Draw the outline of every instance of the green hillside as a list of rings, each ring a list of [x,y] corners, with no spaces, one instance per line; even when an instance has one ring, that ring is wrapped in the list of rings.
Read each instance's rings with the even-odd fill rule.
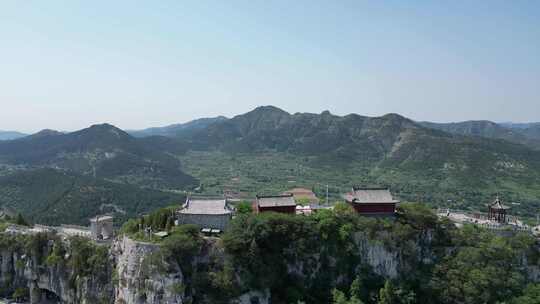
[[[174,139],[156,137],[137,139],[129,135],[125,132],[111,125],[104,124],[92,126],[86,129],[71,133],[63,133],[47,130],[28,137],[12,141],[0,142],[0,164],[20,165],[34,167],[43,167],[58,168],[89,176],[108,179],[141,186],[155,188],[181,189],[198,183],[193,178],[182,171],[181,163],[174,157],[162,150],[166,150],[175,153],[182,153],[180,145]]]
[[[172,204],[179,204],[185,200],[185,195],[138,188],[138,187],[105,181],[52,169],[39,169],[35,170],[20,171],[0,177],[0,206],[8,207],[21,213],[32,222],[46,224],[76,224],[85,225],[89,224],[89,218],[99,214],[108,213],[114,213],[118,224],[128,218],[134,217],[160,207],[168,206]]]

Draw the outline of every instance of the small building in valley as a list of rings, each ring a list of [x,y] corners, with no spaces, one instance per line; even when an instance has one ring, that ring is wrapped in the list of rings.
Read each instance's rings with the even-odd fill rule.
[[[313,191],[305,188],[295,188],[282,193],[286,195],[292,194],[296,202],[302,202],[304,201],[309,204],[318,204],[319,200]]]
[[[389,189],[381,187],[353,187],[352,191],[344,195],[345,201],[354,208],[356,212],[362,215],[373,216],[391,216],[395,214],[397,205],[399,201],[394,199]]]
[[[283,213],[294,214],[296,213],[296,203],[293,194],[285,194],[281,195],[256,195],[256,208],[257,212],[268,212],[270,211]]]
[[[197,197],[188,197],[185,203],[177,213],[177,225],[188,224],[193,224],[198,226],[202,229],[211,229],[224,231],[230,222],[233,213],[225,198]]]
[[[106,215],[104,216],[97,216],[89,220],[91,224],[90,229],[91,237],[96,240],[105,240],[112,239],[114,235],[113,225],[114,217]]]

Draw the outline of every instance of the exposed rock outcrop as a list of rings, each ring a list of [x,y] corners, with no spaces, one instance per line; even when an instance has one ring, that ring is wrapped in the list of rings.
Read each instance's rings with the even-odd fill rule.
[[[0,296],[9,296],[17,289],[26,289],[31,303],[101,304],[162,304],[211,303],[204,293],[209,291],[194,283],[193,275],[175,263],[164,259],[160,245],[135,241],[126,237],[120,237],[111,245],[92,245],[93,250],[106,248],[105,259],[97,271],[92,261],[92,270],[80,274],[70,255],[70,243],[66,244],[66,254],[54,260],[49,257],[29,254],[22,244],[0,248]],[[401,243],[399,247],[389,247],[384,241],[394,236],[381,233],[374,239],[365,232],[354,233],[354,241],[358,265],[367,266],[373,274],[385,279],[399,279],[417,265],[434,263],[436,259],[432,246],[433,236],[430,230],[418,234],[416,238]],[[337,260],[333,256],[324,267],[323,255],[315,250],[314,255],[304,259],[291,259],[291,263],[287,265],[287,273],[299,279],[302,284],[312,285],[322,273],[332,269],[336,270]],[[227,260],[227,255],[218,239],[205,239],[200,253],[192,259],[193,268],[217,274]],[[249,290],[238,274],[242,266],[235,263],[233,271],[239,293],[229,297],[229,304],[271,304],[272,294],[270,288],[258,290]],[[530,265],[525,255],[522,262],[532,282],[540,279],[538,266]],[[347,274],[338,269],[327,283],[333,286],[345,283]],[[54,242],[45,240],[41,253],[50,252]]]
[[[35,256],[29,256],[25,254],[18,248],[5,248],[1,250],[0,291],[6,291],[18,289],[27,290],[30,303],[46,303],[47,300],[55,301],[60,300],[64,303],[78,303],[83,304],[106,303],[111,303],[113,287],[109,280],[103,280],[103,278],[90,276],[73,278],[70,274],[70,269],[64,264],[47,265],[39,262]]]
[[[185,303],[185,293],[184,278],[181,269],[176,265],[170,265],[161,260],[155,261],[155,259],[160,259],[159,250],[159,246],[147,243],[136,242],[124,236],[114,244],[113,253],[116,257],[116,269],[118,277],[118,282],[115,290],[115,303],[120,304],[125,303],[134,304]],[[166,271],[162,268],[173,268],[174,272]]]
[[[400,258],[398,250],[390,252],[382,243],[371,241],[362,233],[357,233],[355,236],[355,242],[357,245],[360,252],[360,255],[366,264],[371,266],[375,274],[385,277],[393,279],[397,278],[400,264]]]

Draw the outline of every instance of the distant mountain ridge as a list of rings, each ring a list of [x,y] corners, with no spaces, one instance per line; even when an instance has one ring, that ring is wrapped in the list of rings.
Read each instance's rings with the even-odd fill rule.
[[[108,124],[92,125],[86,129],[70,133],[62,133],[49,130],[45,130],[30,136],[10,141],[0,142],[0,163],[38,167],[45,167],[62,169],[85,175],[155,188],[182,188],[196,182],[192,177],[182,172],[180,162],[175,158],[148,144],[148,139],[141,140],[133,137],[122,130]],[[170,150],[174,146],[171,139],[164,139],[161,143],[161,148],[166,144]]]
[[[132,130],[126,132],[135,137],[160,136],[174,137],[183,132],[196,130],[203,129],[214,123],[223,121],[227,119],[226,117],[222,116],[217,116],[219,117],[197,119],[186,123],[176,124],[171,125],[163,127],[157,127],[140,130]]]
[[[44,129],[36,133],[26,136],[25,139],[33,139],[37,138],[44,137],[54,136],[66,134],[63,132],[62,132],[50,129]]]
[[[507,141],[526,145],[534,149],[540,150],[540,123],[522,124],[515,124],[511,123],[501,124],[489,121],[463,121],[465,122],[447,123],[419,122],[422,125],[426,127],[440,130],[454,134],[469,136],[474,136],[497,139],[502,139]]]
[[[225,121],[213,124],[204,129],[179,135],[182,139],[187,141],[195,147],[205,147],[221,149],[228,151],[247,152],[266,150],[288,151],[310,153],[325,153],[340,150],[354,150],[362,155],[382,152],[374,150],[389,149],[399,134],[393,131],[403,127],[411,130],[422,129],[417,124],[410,120],[396,114],[389,114],[382,117],[371,118],[353,114],[341,117],[333,115],[327,111],[320,114],[304,113],[290,114],[278,108],[271,106],[257,108],[252,111]]]
[[[0,140],[11,140],[27,136],[27,134],[15,131],[6,131],[0,130]]]
[[[504,123],[498,123],[501,125],[508,128],[513,129],[522,129],[535,128],[540,127],[540,122],[522,123],[506,122],[502,122]]]
[[[477,121],[470,121],[446,123],[422,122],[416,122],[420,125],[431,129],[435,129],[458,135],[482,137],[496,139],[500,139],[515,143],[523,144],[534,149],[540,150],[540,123],[497,123],[485,120],[479,120]],[[232,120],[220,115],[219,117],[198,119],[182,124],[174,124],[169,126],[150,128],[142,130],[137,130],[127,131],[131,135],[137,137],[161,136],[186,139],[199,131],[202,131],[214,124]],[[272,106],[260,107],[260,109],[265,110],[273,109],[279,112],[287,112]]]
[[[378,159],[386,160],[399,156],[403,149],[412,143],[435,141],[441,144],[456,144],[499,145],[506,148],[527,153],[527,149],[509,143],[471,138],[470,135],[476,135],[473,128],[460,134],[456,131],[450,132],[440,132],[397,114],[389,114],[379,117],[369,117],[352,114],[344,116],[336,116],[327,111],[320,114],[306,113],[290,114],[278,108],[271,106],[265,106],[227,120],[209,125],[207,128],[178,135],[182,140],[186,140],[195,147],[202,147],[222,149],[228,151],[250,152],[264,150],[293,151],[311,154],[334,153],[345,155],[341,152],[349,152],[357,156],[372,156]],[[502,129],[495,124],[485,123],[493,127],[493,134],[498,132]],[[511,130],[508,134],[513,134]],[[438,147],[429,147],[434,149]]]
[[[518,124],[512,123],[506,126],[515,130],[519,130],[525,135],[530,138],[537,139],[535,140],[540,140],[540,122],[538,123],[532,123]]]

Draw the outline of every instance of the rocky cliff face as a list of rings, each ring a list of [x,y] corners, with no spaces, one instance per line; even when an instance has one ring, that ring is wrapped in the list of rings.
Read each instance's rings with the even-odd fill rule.
[[[114,288],[114,304],[126,304],[191,303],[193,299],[188,294],[205,293],[200,290],[186,290],[186,284],[184,276],[179,266],[168,264],[164,261],[159,253],[159,245],[137,242],[125,237],[115,242],[112,248],[111,253],[115,261],[117,277]],[[396,279],[408,267],[405,255],[401,250],[389,250],[383,243],[371,240],[364,233],[357,233],[354,238],[358,248],[358,255],[361,260],[360,264],[367,265],[378,275],[385,278]],[[252,290],[246,292],[230,301],[231,304],[248,304],[255,303],[266,304],[270,303],[271,295],[270,290]],[[314,269],[318,272],[323,270],[320,265],[313,267],[300,262],[289,266],[289,271],[310,280],[314,279],[317,275],[306,273]],[[429,242],[429,237],[420,239],[413,245],[418,251],[416,257],[419,262],[430,262],[430,250],[420,249],[420,245]],[[223,253],[215,242],[209,242],[206,247],[206,251],[212,251],[212,255]],[[209,263],[208,252],[197,257],[195,264],[204,264]],[[49,288],[54,291],[63,289]],[[41,287],[47,289],[47,283]],[[66,297],[61,299],[72,299],[73,297]]]
[[[375,274],[385,277],[393,279],[397,278],[399,274],[398,272],[400,267],[400,253],[397,251],[389,251],[382,243],[378,243],[371,241],[362,233],[357,233],[355,236],[355,243],[357,244],[360,254],[359,254],[367,265],[371,266]]]
[[[116,258],[116,269],[118,277],[117,285],[115,288],[115,303],[119,304],[126,303],[130,304],[187,303],[185,294],[184,277],[180,268],[176,265],[170,265],[165,262],[160,260],[159,250],[159,246],[152,244],[136,242],[124,236],[114,244],[112,253]],[[165,272],[160,271],[159,267],[165,267],[174,270]]]
[[[112,295],[113,287],[110,281],[101,277],[95,276],[75,277],[71,276],[72,268],[62,263],[50,264],[48,265],[40,262],[38,257],[30,255],[21,248],[2,248],[0,252],[0,292],[8,294],[14,290],[25,295],[29,299],[30,303],[56,303],[61,300],[64,303],[79,303],[83,304],[108,303]]]
[[[69,303],[86,304],[107,303],[130,304],[186,303],[182,272],[177,265],[167,265],[165,261],[153,260],[160,258],[159,251],[159,245],[137,242],[125,237],[114,242],[112,246],[106,245],[108,252],[108,258],[106,262],[110,270],[103,277],[98,273],[91,273],[87,275],[74,275],[75,270],[69,252],[62,257],[63,261],[52,263],[48,257],[44,263],[40,257],[30,254],[17,243],[13,247],[0,249],[0,295],[10,296],[18,290],[24,293],[31,303]],[[168,271],[162,271],[159,267],[166,267]],[[51,251],[45,248],[41,248],[43,252]],[[18,242],[14,237],[11,242]],[[52,246],[47,243],[46,247]]]
[[[374,273],[382,277],[390,279],[397,279],[400,275],[409,271],[412,266],[419,264],[431,264],[435,262],[436,257],[433,251],[432,245],[433,237],[433,231],[429,230],[425,230],[414,240],[404,243],[408,247],[390,249],[381,242],[371,239],[364,233],[360,232],[355,234],[354,240],[357,245],[362,262],[370,266]],[[385,237],[391,237],[387,233]]]
[[[24,247],[22,243],[13,243],[16,239],[11,240],[13,246],[2,246],[0,250],[0,296],[11,296],[15,290],[26,290],[31,303],[132,304],[158,304],[213,303],[204,297],[206,291],[196,284],[179,265],[164,259],[159,245],[134,241],[126,237],[121,237],[110,245],[91,245],[106,247],[107,251],[104,262],[105,268],[98,268],[91,262],[92,271],[78,275],[77,262],[68,243],[65,255],[61,256],[60,261],[37,254]],[[383,278],[398,279],[409,271],[415,265],[435,263],[435,256],[430,246],[433,237],[430,231],[426,231],[401,248],[389,248],[381,239],[374,240],[362,232],[357,232],[354,236],[359,264],[366,266],[375,274]],[[194,269],[200,268],[210,272],[222,267],[225,260],[225,253],[218,240],[206,240],[202,252],[193,261]],[[288,266],[287,271],[309,284],[325,271],[318,256],[312,258],[313,265],[300,260]],[[243,288],[243,293],[230,298],[229,304],[270,304],[272,295],[269,289],[251,290]],[[55,252],[51,248],[56,245],[50,240],[44,244],[39,253]],[[529,269],[529,274],[533,280],[538,281],[538,267],[532,265]],[[242,286],[241,278],[237,276],[231,279],[237,281],[238,286]],[[335,282],[328,282],[334,285],[340,284],[338,275]],[[235,265],[237,275],[242,265]],[[87,259],[92,260],[95,255]]]

